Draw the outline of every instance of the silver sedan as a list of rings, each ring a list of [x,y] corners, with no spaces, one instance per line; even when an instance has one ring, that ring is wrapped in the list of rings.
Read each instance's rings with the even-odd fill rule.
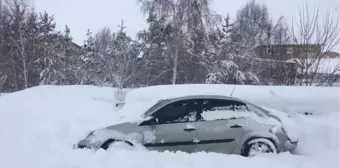
[[[108,149],[113,145],[117,143],[122,143],[128,146],[143,146],[150,150],[165,151],[181,151],[190,153],[203,151],[232,154],[238,154],[244,156],[253,156],[259,153],[276,153],[288,151],[293,151],[296,147],[298,142],[298,138],[287,133],[284,121],[292,122],[288,115],[275,115],[268,110],[254,104],[231,97],[212,95],[193,95],[190,96],[161,100],[143,114],[142,119],[138,122],[128,122],[111,126],[101,129],[93,131],[76,145],[77,148]]]

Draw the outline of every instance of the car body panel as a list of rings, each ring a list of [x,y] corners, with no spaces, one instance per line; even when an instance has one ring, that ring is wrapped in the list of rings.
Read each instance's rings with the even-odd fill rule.
[[[297,142],[290,142],[285,132],[280,125],[280,121],[274,119],[278,124],[276,125],[271,122],[266,123],[266,120],[273,120],[273,117],[263,117],[264,122],[248,117],[240,117],[231,119],[208,121],[187,122],[179,123],[148,125],[139,125],[143,122],[136,123],[126,123],[114,125],[95,131],[84,139],[78,143],[78,147],[99,148],[106,140],[111,139],[127,141],[136,144],[140,144],[151,150],[163,151],[167,150],[172,151],[182,151],[190,153],[199,151],[225,153],[232,154],[242,154],[244,148],[248,141],[255,138],[265,138],[271,140],[277,148],[277,152],[290,151],[295,149]],[[232,100],[241,102],[246,104],[248,103],[235,98],[223,96],[217,96],[197,95],[195,96],[189,96],[160,101],[159,104],[157,104],[144,113],[144,120],[152,119],[152,117],[155,112],[169,104],[182,100],[201,99],[210,99]],[[257,106],[252,104],[251,104],[251,106]]]
[[[197,147],[196,151],[212,151],[220,153],[226,153],[230,154],[233,153],[234,147],[235,149],[237,139],[238,139],[243,136],[241,135],[244,133],[244,129],[247,125],[247,119],[245,118],[240,118],[236,119],[221,120],[213,121],[204,121],[199,123],[199,128],[198,135],[197,139],[201,142],[197,144]]]
[[[163,151],[167,150],[172,151],[177,151],[179,150],[190,153],[195,151],[196,145],[195,141],[197,134],[197,123],[192,122],[194,123],[182,123],[168,124],[164,124],[147,126],[139,126],[141,127],[143,131],[149,131],[154,133],[155,139],[151,142],[145,142],[143,143],[146,148],[153,150]],[[190,131],[185,131],[185,129],[189,130]]]
[[[133,143],[141,143],[147,141],[152,141],[152,139],[146,139],[150,137],[146,136],[149,133],[146,131],[142,131],[140,127],[139,127],[137,123],[123,123],[121,124],[113,125],[105,128],[99,129],[95,131],[90,134],[82,141],[82,145],[85,143],[94,144],[96,144],[92,146],[97,148],[99,147],[108,140],[110,139],[126,141]]]

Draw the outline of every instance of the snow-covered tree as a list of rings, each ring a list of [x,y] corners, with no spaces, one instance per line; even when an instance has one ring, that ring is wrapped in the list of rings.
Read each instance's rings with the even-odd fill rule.
[[[44,57],[40,58],[36,61],[43,67],[40,73],[40,85],[49,84],[59,85],[76,84],[77,82],[76,76],[77,70],[75,66],[77,60],[75,57],[77,56],[78,52],[73,53],[72,43],[72,39],[69,34],[70,34],[70,30],[67,25],[63,34],[58,32],[56,33],[46,33],[47,37],[44,37],[43,40],[45,44],[44,47],[44,53],[46,54]],[[46,26],[48,24],[43,24]],[[47,15],[44,16],[47,17]],[[48,19],[43,19],[46,20]]]
[[[266,35],[266,31],[269,25],[271,27],[271,23],[267,6],[263,4],[260,4],[254,0],[251,0],[243,7],[237,12],[237,15],[235,23],[239,27],[242,39],[242,43],[247,46],[254,47],[260,44],[264,44],[265,43]]]
[[[158,18],[152,13],[147,17],[147,22],[149,25],[148,29],[139,32],[137,36],[141,47],[141,56],[140,65],[144,67],[141,69],[142,73],[138,75],[140,76],[139,81],[144,85],[169,84],[172,80],[172,72],[173,70],[172,65],[173,65],[171,49],[169,46],[173,39],[173,28],[171,24],[167,23],[167,16],[162,16],[164,17]]]
[[[120,29],[116,36],[114,37],[113,42],[113,47],[111,52],[110,53],[110,57],[109,64],[108,66],[111,71],[113,81],[115,86],[119,88],[123,88],[127,86],[128,82],[134,80],[137,69],[137,65],[139,60],[139,54],[140,56],[138,45],[138,43],[130,38],[124,30],[125,28],[122,20],[122,22],[120,26],[119,24]]]
[[[0,20],[0,59],[2,63],[0,63],[0,70],[6,74],[7,78],[5,85],[7,91],[23,89],[41,84],[66,84],[75,83],[75,80],[69,67],[71,67],[75,64],[73,61],[75,57],[72,57],[77,54],[70,37],[70,33],[67,27],[64,34],[63,34],[55,30],[55,24],[53,17],[46,13],[38,13],[33,10],[22,0],[13,0],[11,1],[1,1]]]
[[[208,37],[210,37],[210,44],[213,48],[211,56],[208,58],[209,62],[208,63],[209,73],[207,74],[206,83],[243,84],[259,84],[259,80],[255,74],[250,69],[253,58],[250,53],[251,50],[247,50],[241,41],[240,34],[238,27],[231,23],[229,15],[224,20],[224,24]]]
[[[139,51],[139,46],[137,42],[131,39],[125,32],[123,22],[120,26],[120,30],[116,33],[112,33],[111,29],[105,27],[100,31],[93,37],[89,31],[88,36],[87,42],[82,56],[82,61],[84,65],[84,73],[86,77],[83,80],[85,84],[90,84],[110,86],[121,88],[129,86],[130,82],[135,79],[135,74],[137,70]]]
[[[140,5],[141,3],[141,8],[144,13],[154,15],[158,18],[163,18],[161,17],[167,16],[167,21],[171,24],[173,33],[173,37],[171,43],[168,44],[169,50],[171,50],[172,68],[172,78],[171,83],[176,85],[178,76],[178,65],[181,49],[184,44],[184,40],[186,33],[191,32],[195,28],[199,28],[203,29],[207,26],[211,25],[215,20],[213,13],[210,8],[210,0],[181,1],[183,0],[139,0]]]
[[[208,72],[208,70],[206,66],[207,58],[209,55],[209,41],[207,33],[205,29],[199,28],[193,28],[187,35],[185,38],[184,50],[182,55],[183,55],[179,60],[179,82],[184,83],[204,83],[205,81],[205,77]]]

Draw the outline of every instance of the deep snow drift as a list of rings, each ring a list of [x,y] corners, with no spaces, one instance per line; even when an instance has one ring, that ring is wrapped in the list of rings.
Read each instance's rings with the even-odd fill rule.
[[[121,121],[120,114],[124,111],[118,111],[114,106],[115,99],[113,97],[115,91],[111,88],[105,88],[85,86],[43,86],[29,89],[0,97],[0,168],[25,168],[29,167],[40,168],[60,168],[125,167],[165,167],[222,167],[231,166],[235,167],[290,168],[334,168],[339,167],[339,88],[288,87],[236,86],[233,95],[248,101],[290,112],[299,125],[300,142],[295,154],[285,153],[274,155],[261,156],[253,158],[245,158],[240,156],[209,153],[200,153],[188,154],[180,152],[174,153],[166,152],[162,153],[151,151],[115,148],[109,151],[100,151],[94,152],[87,150],[72,150],[72,145],[85,136],[92,130],[107,126]],[[159,89],[151,88],[146,88],[130,91],[126,98],[127,102],[139,102],[133,100],[143,100],[147,102],[157,99],[151,97],[169,97],[179,93],[184,94],[190,92],[208,92],[200,90],[199,85],[191,86],[179,86],[175,90],[168,86],[159,86]],[[230,94],[234,86],[213,85],[209,91]],[[314,112],[313,116],[306,116],[296,113],[305,111]],[[223,91],[214,88],[222,87]]]
[[[317,87],[283,86],[260,86],[238,85],[217,85],[195,84],[193,85],[162,85],[142,88],[130,91],[126,98],[126,102],[150,102],[150,100],[156,100],[169,98],[179,96],[183,96],[191,94],[212,95],[220,94],[228,96],[232,95],[234,97],[242,99],[260,105],[279,109],[288,112],[307,112],[319,113],[340,111],[339,101],[340,103],[340,87]]]

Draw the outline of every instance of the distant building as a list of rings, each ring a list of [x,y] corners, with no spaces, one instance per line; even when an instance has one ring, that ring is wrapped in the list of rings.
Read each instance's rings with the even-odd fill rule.
[[[310,44],[306,45],[304,44],[299,45],[291,44],[276,44],[272,45],[261,45],[255,48],[255,53],[258,58],[276,60],[283,61],[288,60],[294,58],[298,58],[302,56],[302,54],[309,53],[310,53],[309,56],[312,57],[317,54],[318,56],[321,51],[322,46],[318,44]]]
[[[324,58],[340,58],[340,54],[336,52],[330,51],[326,51],[328,52],[324,52],[323,55]]]
[[[311,75],[315,75],[315,84],[320,83],[324,83],[321,85],[340,85],[340,54],[336,52],[330,51],[326,52],[322,52],[322,44],[275,44],[273,45],[260,45],[255,48],[255,53],[257,58],[260,58],[259,65],[262,69],[260,76],[264,78],[270,77],[272,81],[276,81],[279,83],[284,83],[288,85],[291,85],[295,83],[295,79],[302,79],[304,75],[301,68],[308,67],[308,71]]]

